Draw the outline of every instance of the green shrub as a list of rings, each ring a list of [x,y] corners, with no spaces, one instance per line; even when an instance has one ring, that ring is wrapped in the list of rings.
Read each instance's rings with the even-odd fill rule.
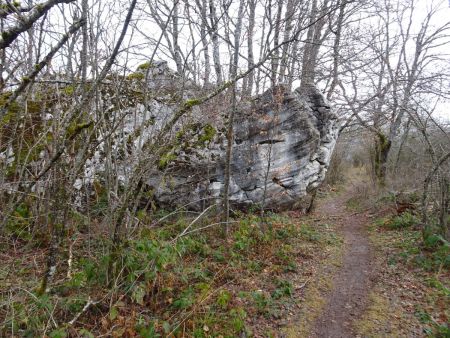
[[[195,300],[195,296],[193,288],[190,287],[188,288],[182,292],[180,298],[176,299],[172,304],[174,308],[182,310],[182,309],[186,309],[193,305]]]
[[[218,295],[216,303],[223,309],[226,309],[228,306],[229,302],[230,302],[232,297],[231,293],[226,290],[221,290]]]
[[[25,240],[31,240],[31,213],[28,206],[23,203],[17,207],[8,219],[5,226],[6,233],[20,239]]]
[[[256,243],[255,235],[254,231],[252,227],[245,224],[244,224],[239,227],[239,228],[234,234],[234,240],[235,238],[234,247],[236,250],[245,252],[245,251],[249,250],[250,247]]]
[[[292,296],[293,292],[293,288],[292,283],[286,280],[280,280],[276,282],[277,286],[277,287],[271,295],[273,299],[278,299],[284,297],[288,297]]]
[[[402,214],[394,217],[392,219],[385,223],[385,227],[389,229],[395,230],[396,229],[408,228],[418,224],[419,222],[418,218],[414,215],[408,212],[406,212]]]
[[[251,293],[252,298],[259,313],[266,313],[268,312],[268,308],[270,304],[270,299],[261,291],[255,291]]]
[[[230,310],[231,322],[233,330],[234,328],[235,333],[239,333],[244,329],[245,325],[245,319],[247,315],[247,314],[244,309],[240,308],[235,308]]]

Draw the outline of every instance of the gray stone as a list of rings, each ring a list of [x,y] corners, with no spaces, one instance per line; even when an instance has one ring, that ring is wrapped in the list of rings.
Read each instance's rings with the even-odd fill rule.
[[[230,201],[235,207],[244,208],[254,205],[277,210],[297,207],[304,197],[318,187],[325,177],[338,134],[338,125],[337,118],[326,99],[318,89],[311,87],[290,92],[284,86],[278,86],[253,99],[252,104],[240,108],[236,115],[235,124],[235,133],[231,166]],[[157,170],[153,173],[148,183],[155,191],[154,197],[159,204],[173,207],[188,204],[192,208],[200,208],[212,203],[220,203],[220,197],[223,193],[226,142],[223,134],[218,133],[207,148],[191,148],[188,154],[179,152],[177,160],[170,163],[164,171],[165,179],[171,184],[162,184]]]

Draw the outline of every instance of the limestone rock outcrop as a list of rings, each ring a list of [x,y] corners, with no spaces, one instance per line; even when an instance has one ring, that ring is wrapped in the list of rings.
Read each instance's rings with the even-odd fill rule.
[[[317,88],[311,87],[289,91],[283,86],[278,86],[251,100],[250,104],[240,108],[236,114],[234,143],[231,167],[230,198],[232,205],[239,208],[246,208],[253,205],[275,210],[293,208],[310,192],[317,188],[324,179],[338,135],[338,125],[337,118],[326,99]],[[217,133],[209,142],[208,146],[177,151],[174,157],[161,174],[161,170],[155,170],[146,183],[153,189],[156,202],[166,206],[177,206],[186,205],[191,208],[200,208],[219,201],[224,189],[224,176],[226,140],[222,133]]]
[[[96,120],[96,127],[87,133],[90,141],[78,140],[71,146],[81,152],[76,159],[71,157],[78,152],[66,151],[61,158],[67,165],[83,160],[82,165],[73,180],[75,205],[81,209],[105,190],[106,182],[114,198],[109,198],[112,208],[116,207],[117,196],[129,186],[132,194],[136,186],[146,189],[143,204],[153,203],[162,207],[174,208],[180,206],[196,209],[221,202],[225,184],[226,124],[230,100],[225,92],[201,105],[195,105],[195,98],[210,94],[210,89],[204,88],[170,70],[166,62],[149,62],[139,66],[135,72],[125,76],[112,74],[100,89],[98,99],[92,107],[93,116],[83,118]],[[241,102],[237,108],[234,126],[234,141],[231,164],[230,199],[233,207],[244,208],[255,206],[270,209],[295,208],[308,193],[314,191],[324,179],[338,134],[338,120],[326,99],[315,86],[290,91],[287,87],[279,85],[254,98]],[[54,139],[52,121],[66,121],[64,112],[74,104],[73,86],[61,87],[56,83],[54,90],[41,90],[51,96],[53,105],[43,105],[37,116],[46,116],[40,120],[40,128],[50,134],[44,138]],[[51,147],[40,147],[28,169],[32,172],[42,172],[52,157]],[[13,167],[16,154],[11,146],[2,149],[0,160]],[[181,107],[191,107],[169,128],[167,124]],[[46,182],[42,181],[33,186],[34,191],[44,191]],[[75,128],[71,121],[67,121],[66,129]]]

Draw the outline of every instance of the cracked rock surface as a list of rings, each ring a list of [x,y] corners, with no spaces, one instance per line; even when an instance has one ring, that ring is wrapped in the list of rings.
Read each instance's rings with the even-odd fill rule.
[[[254,205],[262,206],[267,209],[284,209],[296,207],[308,193],[314,191],[324,179],[336,141],[339,127],[336,116],[322,93],[315,86],[289,91],[283,86],[278,86],[253,99],[248,106],[240,108],[236,113],[234,129],[235,133],[231,167],[230,200],[235,207],[244,208]],[[164,172],[164,177],[156,171],[152,174],[147,183],[154,189],[154,197],[159,204],[172,206],[189,204],[191,208],[200,208],[220,200],[224,186],[224,175],[226,139],[218,133],[206,148],[193,149],[188,153],[180,152],[177,157]]]

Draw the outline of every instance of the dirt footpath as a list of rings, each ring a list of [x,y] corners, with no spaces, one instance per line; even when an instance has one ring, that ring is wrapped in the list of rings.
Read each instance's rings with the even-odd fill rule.
[[[333,288],[326,298],[326,304],[322,313],[317,320],[310,337],[331,337],[335,338],[346,337],[356,337],[352,325],[357,318],[362,314],[365,308],[370,288],[371,264],[371,257],[369,240],[366,227],[368,223],[368,219],[364,213],[357,213],[347,210],[345,203],[351,197],[351,192],[347,192],[335,198],[323,200],[317,207],[315,214],[324,220],[328,219],[341,227],[341,233],[344,238],[344,252],[342,266],[333,280]]]

